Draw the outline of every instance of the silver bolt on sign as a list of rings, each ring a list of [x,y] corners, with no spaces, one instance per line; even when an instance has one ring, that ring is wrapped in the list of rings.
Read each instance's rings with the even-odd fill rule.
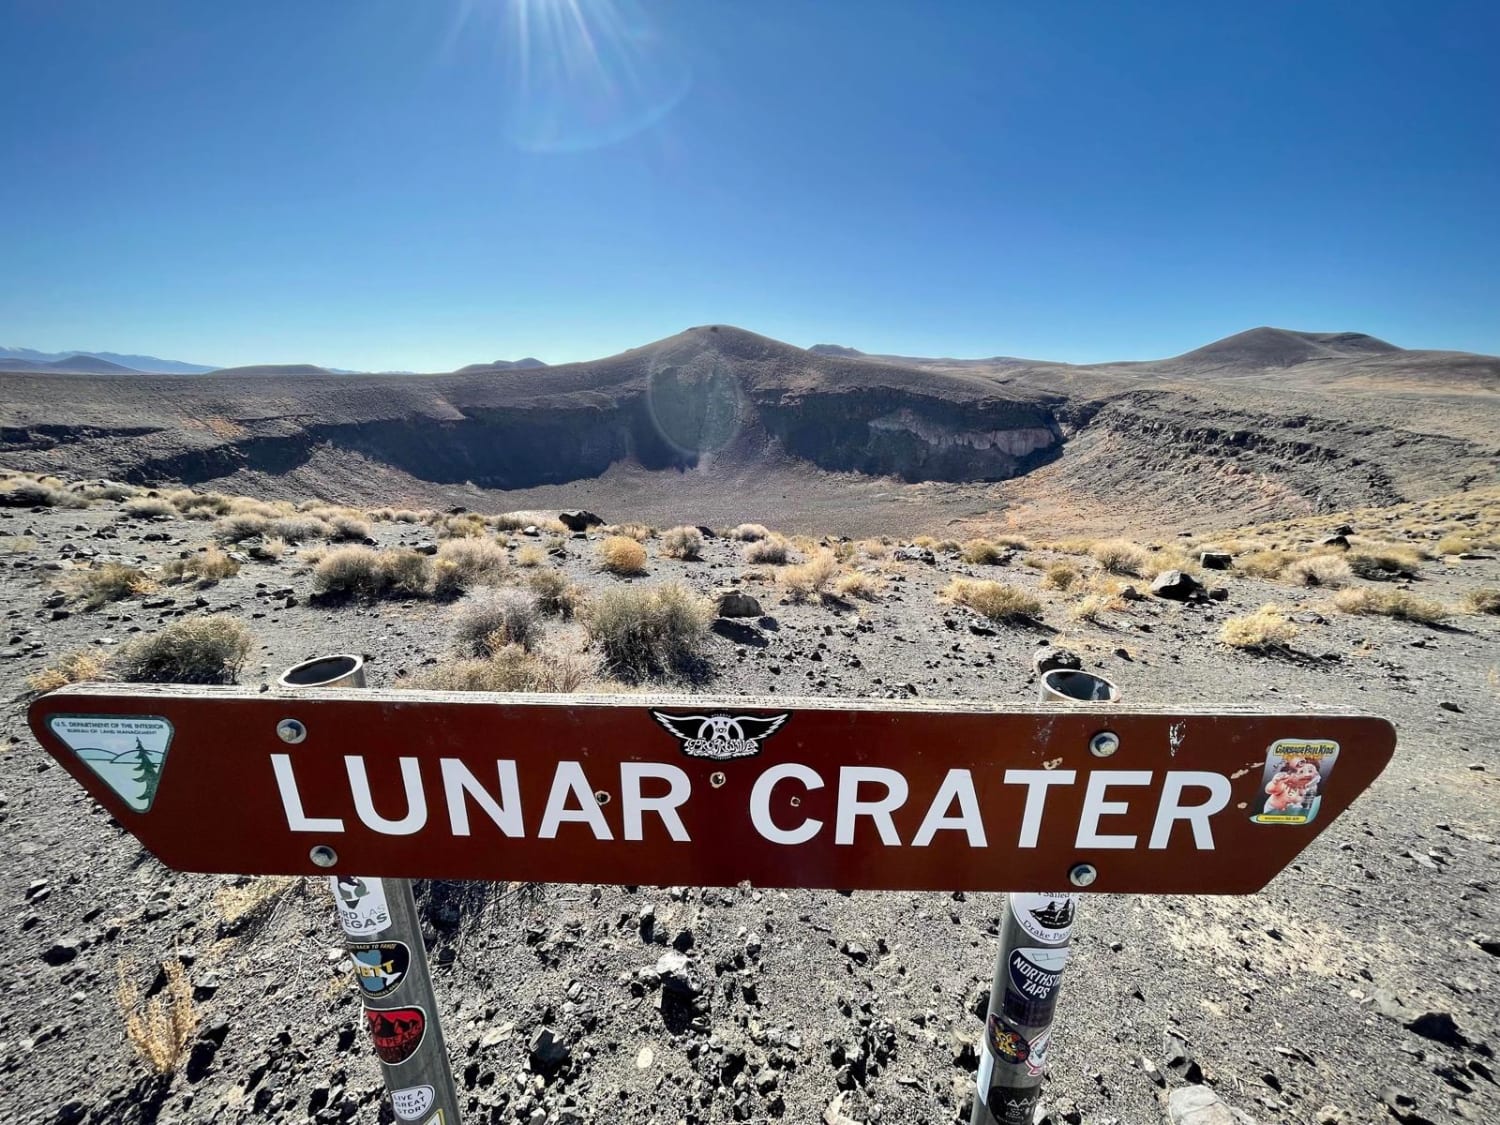
[[[398,1125],[461,1125],[457,1093],[444,1040],[419,917],[410,881],[334,874],[327,878],[359,987],[370,1042],[378,1058]],[[356,656],[332,656],[306,662],[284,672],[279,685],[284,688],[317,687],[364,688],[363,659]],[[296,720],[283,720],[276,731],[282,740],[296,745],[306,739],[306,728]],[[335,849],[319,844],[309,856],[317,866],[334,866],[338,861]]]

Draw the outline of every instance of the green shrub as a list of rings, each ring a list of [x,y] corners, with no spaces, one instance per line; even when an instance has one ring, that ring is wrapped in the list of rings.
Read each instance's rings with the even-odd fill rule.
[[[1117,539],[1095,544],[1089,552],[1095,561],[1109,573],[1134,576],[1140,574],[1150,561],[1150,554],[1142,547],[1125,539]]]
[[[114,677],[127,682],[205,684],[233,683],[252,647],[253,635],[241,621],[221,615],[181,619],[150,636],[134,640],[122,647],[111,664]]]
[[[455,650],[465,657],[489,657],[504,646],[515,645],[530,651],[540,641],[542,631],[539,611],[532,596],[517,589],[484,589],[471,594],[455,606],[453,612],[453,635]]]
[[[619,587],[607,590],[591,602],[584,617],[585,629],[609,672],[629,680],[678,677],[694,678],[703,671],[708,628],[713,616],[712,603],[675,583],[654,587]]]
[[[428,558],[415,552],[401,549],[377,551],[367,547],[350,546],[331,550],[321,558],[314,569],[314,586],[318,592],[328,596],[368,599],[424,596],[430,589],[431,576]]]
[[[763,563],[775,565],[786,564],[790,555],[790,544],[780,535],[769,535],[765,537],[749,541],[741,554],[747,563]]]
[[[941,592],[939,596],[956,604],[965,606],[996,622],[1008,623],[1038,619],[1042,610],[1042,604],[1038,598],[1021,589],[994,581],[953,578]]]

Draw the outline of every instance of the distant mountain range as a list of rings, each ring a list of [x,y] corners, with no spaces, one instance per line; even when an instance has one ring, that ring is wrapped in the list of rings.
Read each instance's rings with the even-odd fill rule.
[[[198,374],[216,370],[213,366],[170,360],[148,355],[123,354],[110,352],[70,351],[47,353],[28,348],[0,347],[0,365],[9,370],[72,371],[95,373],[129,373]]]
[[[43,352],[28,348],[0,347],[0,370],[98,374],[196,374],[219,373],[241,375],[267,374],[282,375],[362,374],[369,373],[352,369],[330,368],[309,364],[260,365],[226,368],[165,359],[156,356],[84,351]],[[499,360],[465,366],[461,372],[547,368],[546,363],[532,356],[513,361]],[[415,374],[409,371],[388,371],[384,374]]]

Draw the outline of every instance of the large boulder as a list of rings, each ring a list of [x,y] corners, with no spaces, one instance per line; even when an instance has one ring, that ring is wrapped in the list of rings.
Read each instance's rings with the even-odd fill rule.
[[[584,532],[593,527],[604,525],[604,520],[595,514],[585,510],[565,510],[558,513],[558,518],[569,531],[576,532]]]
[[[1233,558],[1229,552],[1219,551],[1202,551],[1200,555],[1200,565],[1206,569],[1223,570],[1229,569]]]
[[[1153,580],[1151,590],[1157,597],[1173,600],[1186,601],[1202,595],[1203,587],[1193,576],[1179,570],[1172,569],[1162,572]]]
[[[726,618],[759,617],[763,611],[757,599],[742,590],[730,588],[717,591],[715,598],[715,609],[717,616]]]

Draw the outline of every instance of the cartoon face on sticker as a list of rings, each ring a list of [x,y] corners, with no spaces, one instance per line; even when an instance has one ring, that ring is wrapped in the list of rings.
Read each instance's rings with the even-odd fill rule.
[[[1030,1052],[1025,1061],[1028,1076],[1040,1076],[1045,1072],[1047,1051],[1050,1045],[1051,1029],[1049,1028],[1030,1039]]]
[[[1025,933],[1034,940],[1047,945],[1059,945],[1068,941],[1073,924],[1076,906],[1076,896],[1069,893],[1013,893],[1008,896],[1015,919]]]
[[[391,924],[391,915],[382,880],[347,876],[329,876],[329,885],[334,897],[339,922],[345,933],[352,937],[367,937],[387,929]]]
[[[371,998],[383,997],[394,991],[406,977],[410,964],[410,950],[406,944],[398,941],[381,942],[352,942],[349,946],[356,976],[364,995]]]
[[[1328,780],[1339,752],[1339,744],[1326,740],[1280,739],[1269,748],[1259,795],[1252,806],[1251,821],[1261,824],[1302,825],[1311,823],[1316,817]]]
[[[148,812],[155,800],[174,729],[165,718],[151,716],[58,715],[48,719],[48,727],[84,764],[135,812]]]
[[[413,1006],[388,1010],[366,1010],[365,1015],[376,1054],[385,1064],[394,1066],[405,1062],[415,1053],[425,1036],[426,1016],[424,1009]]]
[[[1007,1026],[999,1015],[992,1013],[988,1016],[986,1040],[990,1050],[999,1061],[1014,1064],[1024,1063],[1031,1053],[1031,1046],[1026,1038],[1019,1032]]]
[[[435,1088],[429,1084],[394,1090],[391,1095],[393,1108],[397,1117],[407,1121],[419,1119],[431,1108],[435,1097]]]

